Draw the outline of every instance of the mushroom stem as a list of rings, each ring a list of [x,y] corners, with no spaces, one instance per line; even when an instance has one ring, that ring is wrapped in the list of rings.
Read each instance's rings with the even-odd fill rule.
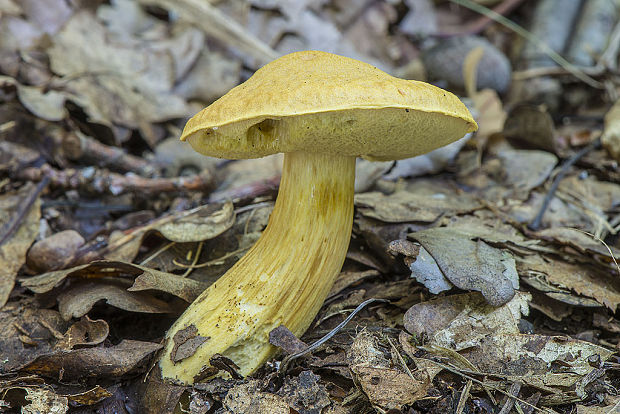
[[[285,154],[279,193],[267,227],[258,241],[231,269],[197,298],[169,330],[160,364],[163,378],[184,383],[193,383],[199,373],[209,372],[209,359],[216,353],[229,358],[239,367],[238,372],[243,375],[250,374],[267,360],[276,350],[268,341],[269,331],[283,324],[296,335],[302,335],[317,314],[343,264],[350,239],[352,225],[355,170],[355,157],[313,153],[292,152]]]

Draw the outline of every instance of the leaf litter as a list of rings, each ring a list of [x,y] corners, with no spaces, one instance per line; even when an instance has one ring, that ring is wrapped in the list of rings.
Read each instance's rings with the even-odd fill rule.
[[[489,14],[478,16],[461,5],[469,2],[258,1],[213,2],[153,0],[101,2],[66,2],[58,0],[0,1],[0,348],[0,411],[71,413],[118,412],[172,413],[177,409],[192,413],[364,413],[503,412],[610,413],[617,409],[620,286],[618,282],[620,181],[616,66],[619,38],[609,33],[599,63],[576,77],[535,53]],[[282,54],[303,49],[325,50],[364,60],[392,73],[432,82],[462,95],[481,126],[477,134],[429,155],[385,164],[358,160],[353,235],[344,267],[319,315],[303,338],[296,338],[283,326],[272,332],[272,343],[283,350],[250,378],[202,379],[190,388],[160,382],[153,367],[165,332],[183,309],[249,250],[267,224],[281,175],[281,155],[255,160],[218,160],[199,156],[177,141],[185,119],[247,78],[255,69]],[[523,1],[483,2],[511,20],[519,20],[544,43],[565,45],[577,57],[581,37],[568,30],[545,31],[552,0],[540,0],[526,13]],[[578,15],[579,27],[588,27],[596,13]],[[217,365],[234,373],[234,362],[221,357]],[[333,330],[362,303],[350,322]],[[304,355],[288,362],[283,357],[304,350]],[[597,81],[605,81],[606,89],[596,89]],[[620,15],[609,16],[617,27]],[[585,147],[585,156],[573,159]]]

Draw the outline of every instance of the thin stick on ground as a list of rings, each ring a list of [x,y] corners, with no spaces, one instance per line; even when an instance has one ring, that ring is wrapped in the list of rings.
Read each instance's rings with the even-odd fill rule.
[[[569,168],[591,151],[600,148],[601,144],[600,138],[598,138],[576,153],[565,162],[556,176],[550,188],[536,217],[528,227],[531,230],[535,231],[539,229],[542,223],[542,220],[545,213],[558,188],[560,183],[568,172]]]
[[[80,169],[72,169],[58,170],[45,163],[42,167],[30,167],[13,173],[15,179],[37,182],[48,179],[51,186],[67,189],[80,189],[95,193],[108,193],[114,195],[118,195],[126,193],[140,193],[150,195],[165,192],[210,191],[214,185],[214,177],[207,171],[195,176],[166,178],[147,178],[132,174],[124,175],[93,167],[88,167]]]
[[[282,361],[277,372],[285,373],[290,363],[294,360],[300,357],[308,354],[319,348],[322,345],[334,336],[348,324],[363,308],[372,303],[389,303],[389,300],[372,298],[363,302],[354,309],[350,315],[327,334],[302,351],[286,356]]]
[[[20,224],[29,212],[40,193],[45,189],[49,182],[49,178],[44,177],[38,184],[26,197],[20,204],[16,212],[0,230],[0,245],[1,245],[10,238],[19,227]]]
[[[487,16],[502,25],[510,29],[520,36],[533,43],[542,51],[567,71],[578,79],[594,88],[600,89],[604,89],[604,84],[596,80],[584,73],[577,67],[569,62],[550,47],[544,42],[519,25],[496,12],[470,0],[450,0],[453,2],[483,15]]]

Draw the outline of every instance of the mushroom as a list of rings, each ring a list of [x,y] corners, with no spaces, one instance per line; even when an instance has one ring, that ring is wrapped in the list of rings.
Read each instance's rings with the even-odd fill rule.
[[[163,378],[179,383],[191,383],[217,371],[208,364],[216,353],[228,358],[238,366],[238,374],[248,375],[264,363],[276,350],[268,341],[269,332],[282,324],[296,335],[302,335],[316,316],[344,262],[352,230],[355,169],[355,159],[359,156],[372,160],[396,160],[419,155],[448,144],[477,129],[477,125],[466,107],[455,95],[426,83],[395,78],[370,65],[353,59],[318,51],[304,51],[283,56],[259,69],[252,77],[191,118],[185,126],[181,139],[189,142],[195,150],[206,155],[224,158],[256,158],[280,152],[284,153],[283,170],[278,196],[267,227],[258,241],[233,267],[194,301],[168,331],[164,351],[159,363]]]

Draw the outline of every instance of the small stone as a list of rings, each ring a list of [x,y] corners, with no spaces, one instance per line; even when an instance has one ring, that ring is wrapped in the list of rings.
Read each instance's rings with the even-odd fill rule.
[[[68,265],[73,259],[74,255],[80,247],[85,244],[85,239],[77,232],[73,230],[65,230],[37,242],[29,250],[27,256],[27,263],[29,267],[38,272],[46,272],[61,269]]]

